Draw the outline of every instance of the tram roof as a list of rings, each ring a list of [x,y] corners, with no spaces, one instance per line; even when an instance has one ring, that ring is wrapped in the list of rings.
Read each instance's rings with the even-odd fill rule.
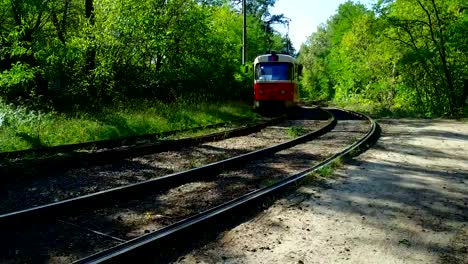
[[[272,62],[270,58],[273,56],[278,56],[278,60],[277,60],[273,62],[282,62],[297,63],[296,59],[293,57],[289,55],[283,54],[264,54],[266,55],[261,55],[255,58],[254,64],[265,62]]]

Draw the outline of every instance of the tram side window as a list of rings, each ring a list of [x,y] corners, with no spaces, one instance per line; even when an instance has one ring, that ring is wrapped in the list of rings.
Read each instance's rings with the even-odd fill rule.
[[[256,80],[266,81],[279,80],[292,80],[293,78],[294,71],[293,70],[293,65],[289,63],[259,63],[261,64],[257,64],[256,69],[256,77],[255,75]]]

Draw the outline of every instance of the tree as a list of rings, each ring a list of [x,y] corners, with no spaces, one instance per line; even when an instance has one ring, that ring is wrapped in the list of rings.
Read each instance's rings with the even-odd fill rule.
[[[5,0],[0,3],[0,71],[0,96],[7,101],[39,107],[46,106],[65,111],[75,110],[135,98],[151,98],[173,101],[183,97],[213,99],[244,96],[250,98],[251,76],[240,72],[240,56],[242,21],[234,0],[144,0],[136,2],[121,0],[33,0],[29,1]],[[274,48],[280,49],[288,43],[286,39],[276,32],[267,28],[270,21],[282,21],[282,15],[271,16],[269,11],[275,0],[252,0],[248,2],[249,14],[248,19],[249,57],[250,61],[268,48],[266,44],[270,39]]]
[[[461,50],[466,42],[455,36],[468,28],[466,23],[463,23],[464,14],[459,12],[462,1],[411,0],[400,0],[394,2],[393,8],[387,18],[391,26],[387,33],[388,37],[400,45],[405,51],[403,55],[402,65],[418,76],[426,76],[427,79],[419,79],[413,88],[418,90],[419,101],[423,103],[427,109],[438,114],[447,113],[453,115],[461,111],[467,98],[463,98],[463,78],[466,74],[466,69],[463,69],[467,61]]]
[[[388,109],[411,109],[429,115],[457,115],[461,113],[466,104],[468,94],[466,82],[467,70],[467,46],[465,37],[468,27],[465,3],[460,0],[443,1],[439,0],[380,0],[376,5],[373,11],[367,10],[364,6],[350,2],[340,5],[338,12],[314,33],[300,51],[300,58],[305,66],[305,74],[302,81],[303,91],[313,97],[334,100],[339,102],[375,104]]]

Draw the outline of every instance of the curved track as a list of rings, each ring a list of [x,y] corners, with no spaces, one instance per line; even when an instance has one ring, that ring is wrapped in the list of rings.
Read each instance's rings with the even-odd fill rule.
[[[360,149],[364,149],[379,135],[376,123],[368,117],[355,113],[334,109],[330,111],[344,119],[367,119],[371,128],[365,136],[353,144],[313,167],[282,180],[274,184],[251,192],[243,196],[227,202],[141,237],[125,242],[121,240],[119,245],[78,261],[76,263],[98,263],[110,261],[122,261],[127,262],[132,256],[144,254],[147,249],[160,248],[168,241],[194,234],[212,224],[235,215],[252,206],[275,196],[300,182],[306,176],[316,170],[331,163],[337,158],[345,156],[352,152],[356,154]],[[327,124],[322,128],[282,144],[248,153],[187,171],[176,173],[160,178],[140,183],[130,185],[55,203],[6,214],[0,216],[0,227],[7,228],[12,227],[18,227],[33,220],[45,220],[49,218],[55,218],[74,211],[78,208],[85,208],[111,206],[120,201],[124,201],[163,189],[169,189],[187,182],[199,180],[204,180],[208,177],[213,177],[225,169],[238,167],[246,162],[276,153],[313,139],[325,134],[336,126],[336,118],[331,118]],[[119,237],[113,239],[118,241]]]
[[[143,195],[149,192],[155,192],[181,185],[187,182],[199,180],[208,177],[205,175],[215,175],[223,170],[237,166],[245,162],[267,156],[320,136],[328,132],[336,126],[336,119],[331,116],[329,122],[324,126],[317,130],[281,144],[255,151],[189,170],[146,181],[107,190],[53,203],[13,212],[0,215],[0,226],[10,226],[19,225],[29,221],[50,218],[60,215],[66,214],[79,208],[94,208],[104,206],[120,200],[126,200]],[[241,133],[248,133],[243,131]]]
[[[369,147],[371,143],[379,137],[379,129],[377,123],[369,117],[358,113],[335,109],[331,109],[335,113],[347,117],[354,118],[367,119],[370,123],[370,129],[366,135],[353,144],[318,164],[302,172],[287,178],[275,184],[252,192],[248,194],[171,225],[149,234],[121,244],[93,255],[74,262],[77,263],[90,263],[127,262],[132,260],[135,256],[152,258],[147,255],[154,254],[154,248],[166,248],[164,244],[172,242],[178,239],[186,239],[194,234],[199,234],[199,230],[209,229],[209,226],[219,221],[222,221],[235,215],[253,205],[275,196],[293,186],[315,171],[329,165],[338,158],[345,157],[351,154],[355,155],[359,152]]]

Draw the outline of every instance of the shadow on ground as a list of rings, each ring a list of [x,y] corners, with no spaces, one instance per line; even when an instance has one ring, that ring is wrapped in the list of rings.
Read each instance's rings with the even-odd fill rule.
[[[340,171],[333,184],[315,182],[295,191],[285,198],[287,206],[303,207],[310,205],[311,209],[304,211],[304,218],[320,215],[312,219],[331,219],[321,230],[341,230],[334,233],[316,234],[315,240],[325,248],[314,251],[329,250],[332,246],[323,240],[332,236],[343,242],[344,238],[339,235],[361,229],[372,234],[357,233],[357,240],[361,248],[369,251],[378,244],[391,255],[380,255],[380,260],[410,263],[436,259],[441,263],[468,263],[467,225],[468,221],[468,132],[468,124],[443,120],[384,120],[382,138],[376,146],[361,157],[351,160],[350,165]],[[196,259],[210,263],[217,262],[243,263],[248,262],[246,254],[262,256],[273,248],[257,247],[256,252],[248,252],[237,249],[236,244],[246,245],[245,235],[230,232],[229,236],[233,249],[223,243],[224,234],[210,237],[216,242],[206,244],[202,243],[191,253]],[[285,236],[290,231],[289,227],[270,219],[264,221],[273,225],[265,227],[272,232],[284,231]],[[252,231],[254,238],[250,241],[268,241],[268,235]],[[319,198],[311,194],[311,190],[322,192]],[[245,221],[250,221],[254,216],[245,213]],[[322,258],[323,263],[333,262],[329,259]],[[241,233],[249,229],[243,228],[235,231]],[[320,223],[311,223],[312,227]],[[261,216],[268,218],[268,213]],[[367,262],[364,258],[359,262]]]

